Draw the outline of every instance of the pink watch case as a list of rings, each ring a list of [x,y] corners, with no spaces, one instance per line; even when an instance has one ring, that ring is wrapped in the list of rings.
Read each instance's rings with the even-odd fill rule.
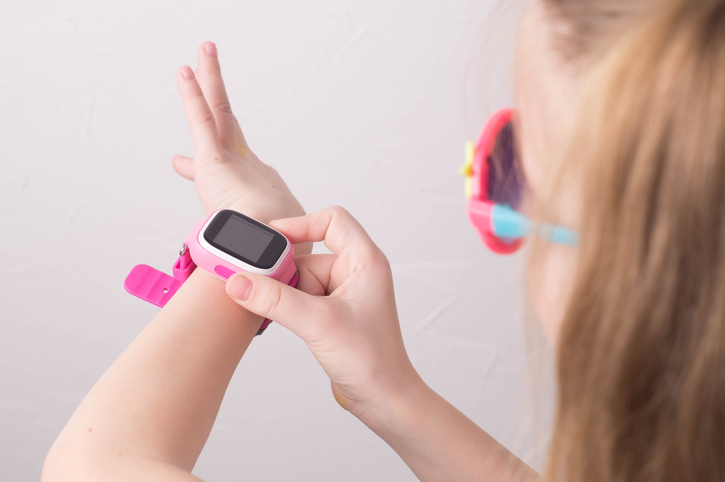
[[[294,287],[298,281],[297,267],[294,263],[294,248],[287,238],[287,247],[274,266],[268,269],[262,269],[252,266],[217,249],[204,240],[203,233],[212,221],[222,210],[217,210],[204,220],[197,224],[183,244],[177,260],[173,267],[173,277],[145,264],[135,266],[125,279],[124,286],[127,292],[162,308],[192,273],[197,266],[225,281],[236,272],[247,271],[262,274]],[[265,319],[256,335],[263,333],[272,321]]]

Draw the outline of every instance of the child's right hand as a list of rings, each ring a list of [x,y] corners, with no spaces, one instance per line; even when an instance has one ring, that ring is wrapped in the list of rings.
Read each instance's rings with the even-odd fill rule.
[[[246,272],[234,275],[227,283],[227,293],[246,309],[285,326],[303,339],[331,380],[334,395],[340,405],[359,417],[374,406],[381,406],[421,381],[409,359],[404,346],[397,314],[390,265],[384,254],[373,242],[360,224],[344,208],[332,207],[304,216],[273,221],[269,224],[287,236],[292,243],[323,242],[335,254],[319,254],[296,257],[300,278],[297,290],[267,277]]]

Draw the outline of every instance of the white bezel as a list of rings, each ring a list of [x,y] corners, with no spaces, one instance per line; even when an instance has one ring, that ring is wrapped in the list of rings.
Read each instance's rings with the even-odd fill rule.
[[[220,211],[216,211],[207,221],[198,234],[198,242],[201,247],[213,255],[245,271],[268,276],[273,274],[277,271],[288,254],[290,249],[290,242],[287,240],[287,245],[284,251],[272,268],[264,269],[257,268],[246,263],[216,248],[207,242],[204,236],[205,231],[213,220],[218,215]],[[250,216],[246,216],[248,217],[262,223]]]

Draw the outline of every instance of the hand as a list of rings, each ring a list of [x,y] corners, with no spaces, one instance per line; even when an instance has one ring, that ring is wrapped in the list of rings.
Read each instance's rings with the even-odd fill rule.
[[[177,80],[194,145],[195,153],[193,158],[177,155],[173,159],[174,170],[185,178],[195,181],[198,193],[204,209],[207,214],[219,209],[228,208],[237,210],[264,222],[274,219],[305,214],[304,210],[275,169],[261,162],[248,146],[238,122],[232,112],[222,78],[215,45],[211,42],[205,42],[199,46],[197,53],[198,68],[195,76],[189,66],[182,66],[177,73]],[[311,253],[311,246],[307,245],[300,252]]]
[[[360,418],[370,408],[384,404],[403,393],[421,380],[408,358],[403,342],[396,308],[391,270],[387,260],[362,227],[348,212],[339,207],[332,207],[305,216],[274,221],[269,224],[284,234],[294,243],[323,241],[334,254],[303,255],[296,260],[300,278],[296,290],[270,278],[250,273],[239,273],[230,278],[226,286],[227,293],[246,309],[285,326],[304,340],[331,380],[333,392],[340,405]]]

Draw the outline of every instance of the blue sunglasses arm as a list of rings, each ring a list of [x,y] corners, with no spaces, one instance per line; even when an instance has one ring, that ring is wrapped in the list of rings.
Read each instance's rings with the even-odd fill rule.
[[[516,211],[504,205],[495,204],[491,210],[491,226],[494,234],[500,238],[509,239],[518,239],[526,236],[531,232],[532,223],[529,219]]]
[[[491,226],[494,234],[500,238],[509,239],[517,239],[525,237],[530,234],[535,224],[525,216],[507,206],[496,204],[491,211]],[[572,245],[578,245],[578,234],[573,230],[559,226],[542,225],[541,229],[541,233],[544,237],[557,244]]]

